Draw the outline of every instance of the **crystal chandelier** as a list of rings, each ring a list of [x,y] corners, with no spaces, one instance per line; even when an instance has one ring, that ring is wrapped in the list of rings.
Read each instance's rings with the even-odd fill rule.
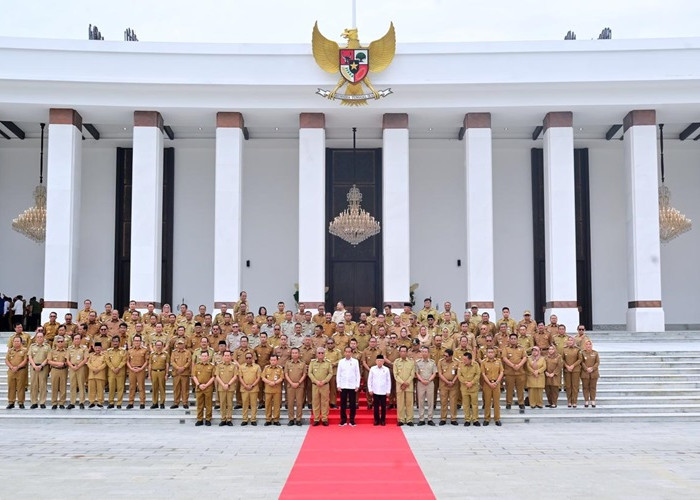
[[[380,224],[373,216],[361,208],[362,194],[354,183],[347,195],[348,207],[343,211],[330,223],[329,228],[330,234],[334,235],[355,246],[380,232]],[[356,164],[356,128],[353,128],[353,164]]]
[[[12,225],[13,229],[36,242],[41,243],[45,241],[46,227],[46,207],[47,195],[45,186],[43,184],[43,164],[44,142],[44,132],[45,124],[41,122],[40,178],[40,184],[34,189],[34,195],[35,205],[27,209],[12,221]]]
[[[671,192],[665,184],[663,133],[663,124],[659,124],[660,136],[660,151],[661,177],[662,183],[659,189],[659,215],[660,239],[664,244],[692,229],[692,221],[670,205]]]

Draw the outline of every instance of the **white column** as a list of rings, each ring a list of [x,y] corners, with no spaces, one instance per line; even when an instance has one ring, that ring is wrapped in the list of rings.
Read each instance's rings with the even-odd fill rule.
[[[408,115],[404,113],[383,114],[382,198],[383,264],[383,304],[389,304],[393,311],[400,312],[404,302],[410,301],[410,226],[409,213],[410,209],[409,190],[409,142]]]
[[[318,304],[325,302],[326,230],[327,232],[325,204],[326,183],[325,170],[325,115],[321,113],[301,113],[299,124],[299,246],[298,258],[299,278],[299,302],[305,304],[307,310],[318,312]]]
[[[488,312],[492,320],[495,321],[494,298],[494,252],[493,227],[492,148],[491,113],[471,113],[464,116],[465,133],[464,138],[466,182],[465,196],[466,206],[466,231],[467,301],[464,308],[469,309],[473,306],[479,307],[479,313]]]
[[[241,282],[241,265],[242,253],[241,249],[242,219],[242,165],[244,133],[243,134],[244,122],[242,114],[237,112],[219,112],[217,117],[215,170],[214,257],[214,315],[220,312],[222,305],[226,305],[231,312],[240,293]]]
[[[657,155],[656,117],[654,110],[637,110],[629,112],[624,121],[624,139],[627,213],[628,273],[628,294],[627,329],[636,332],[661,332],[665,330],[664,311],[662,307],[660,256]]]
[[[158,310],[161,306],[162,231],[163,156],[163,119],[159,112],[151,111],[135,111],[134,116],[133,143],[132,219],[131,233],[130,296],[137,304],[137,309],[144,311],[149,302],[153,302]]]
[[[47,210],[44,289],[45,305],[41,321],[48,321],[48,314],[54,310],[58,315],[58,321],[62,323],[65,313],[76,313],[78,306],[78,251],[81,202],[82,118],[74,109],[51,109],[49,114],[47,180]]]
[[[565,324],[568,332],[574,332],[579,322],[579,313],[577,305],[576,235],[575,230],[575,191],[574,168],[573,117],[571,112],[551,112],[546,115],[543,125],[544,133],[544,175],[546,294],[545,324],[549,321],[550,315],[555,314],[560,324]]]

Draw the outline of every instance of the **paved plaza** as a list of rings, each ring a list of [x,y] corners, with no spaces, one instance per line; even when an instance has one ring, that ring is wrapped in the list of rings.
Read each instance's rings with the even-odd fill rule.
[[[122,496],[157,498],[189,498],[222,494],[229,498],[275,498],[280,494],[309,427],[253,428],[195,428],[189,423],[136,420],[1,419],[0,461],[6,480],[1,490],[4,497],[48,495],[52,498],[104,498]],[[436,498],[642,498],[700,497],[700,423],[675,422],[671,423],[612,423],[516,424],[485,428],[444,427],[403,429]],[[341,466],[333,464],[343,453],[328,442],[328,469],[318,474],[342,473]]]

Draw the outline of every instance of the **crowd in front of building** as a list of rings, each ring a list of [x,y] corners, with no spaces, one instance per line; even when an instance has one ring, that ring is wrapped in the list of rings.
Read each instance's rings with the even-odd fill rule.
[[[440,401],[438,425],[458,425],[458,410],[463,409],[463,426],[501,425],[501,392],[505,392],[506,411],[517,405],[520,412],[558,406],[560,389],[565,388],[568,407],[576,409],[582,385],[584,406],[595,408],[599,357],[581,324],[572,336],[553,314],[548,324],[534,322],[529,310],[517,321],[511,317],[509,307],[502,307],[502,317],[495,321],[474,307],[459,319],[448,301],[440,313],[428,298],[416,313],[409,302],[398,315],[387,305],[382,312],[374,308],[355,317],[339,302],[331,313],[320,303],[316,312],[307,311],[303,303],[294,313],[281,301],[270,315],[264,306],[252,312],[244,291],[237,302],[212,316],[202,304],[195,313],[182,303],[176,313],[166,303],[159,313],[151,303],[142,314],[133,300],[122,314],[107,303],[100,314],[87,299],[75,319],[69,312],[60,323],[55,312],[50,312],[49,321],[27,334],[21,321],[14,324],[14,334],[8,339],[8,409],[24,407],[26,391],[29,387],[31,409],[46,408],[50,388],[51,409],[96,408],[121,409],[126,398],[126,410],[138,405],[143,410],[147,405],[146,380],[151,380],[151,409],[165,409],[167,384],[171,384],[173,397],[169,408],[189,408],[191,392],[195,394],[197,414],[196,425],[211,425],[214,410],[220,410],[220,427],[233,425],[233,410],[240,410],[241,426],[257,425],[257,410],[264,410],[266,425],[279,425],[284,398],[290,425],[301,426],[304,405],[312,409],[311,425],[328,425],[329,410],[340,405],[340,425],[354,425],[359,393],[365,393],[368,407],[374,409],[374,425],[386,425],[386,407],[397,409],[398,425],[435,425],[436,401]],[[479,420],[479,392],[483,414]]]

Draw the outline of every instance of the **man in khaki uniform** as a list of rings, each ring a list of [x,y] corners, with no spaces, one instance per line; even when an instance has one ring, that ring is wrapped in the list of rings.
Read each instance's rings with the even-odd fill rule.
[[[315,357],[316,349],[312,344],[310,336],[305,336],[301,346],[299,347],[300,357],[304,363],[308,366]],[[305,403],[309,409],[311,409],[312,397],[311,383],[308,378],[305,383]]]
[[[437,317],[438,313],[436,309],[432,307],[432,301],[429,297],[424,300],[424,308],[419,311],[417,315],[417,321],[422,324],[427,325],[428,314],[434,316],[432,317]]]
[[[578,396],[580,389],[580,380],[581,366],[583,361],[583,357],[580,349],[575,344],[575,339],[568,335],[566,345],[563,349],[562,357],[563,363],[563,370],[565,386],[567,396],[568,406],[576,408]]]
[[[523,315],[523,319],[518,323],[517,327],[525,326],[527,334],[532,335],[535,333],[537,327],[536,322],[531,320],[531,313],[529,310],[525,310]]]
[[[169,358],[168,354],[164,349],[164,343],[161,339],[155,342],[155,350],[150,353],[148,375],[152,385],[152,402],[151,409],[159,408],[164,410],[166,394],[165,387],[169,369]]]
[[[501,426],[500,417],[500,395],[501,383],[504,372],[502,361],[496,357],[496,351],[494,347],[487,347],[486,358],[481,364],[481,371],[483,382],[483,397],[485,409],[484,422],[484,426],[489,425],[491,417],[491,407],[493,402],[494,412],[494,418],[497,426]]]
[[[329,383],[329,396],[330,408],[335,409],[337,406],[337,386],[336,379],[338,364],[343,355],[341,351],[335,348],[335,343],[332,338],[328,338],[326,342],[326,359],[331,362],[333,369],[333,375]],[[316,346],[317,349],[320,346]]]
[[[132,348],[127,351],[127,365],[129,377],[129,402],[126,409],[133,408],[137,388],[138,389],[140,398],[140,408],[144,410],[146,397],[145,388],[145,377],[148,367],[148,350],[142,346],[142,339],[140,335],[135,335],[132,340],[133,344]]]
[[[560,323],[557,327],[557,332],[552,337],[552,342],[556,347],[558,354],[563,356],[564,352],[564,349],[567,345],[568,336],[566,332],[566,326]]]
[[[11,348],[6,352],[5,363],[8,368],[7,376],[8,378],[8,402],[7,409],[12,409],[15,405],[15,401],[17,401],[20,409],[24,408],[25,393],[27,384],[27,365],[29,360],[27,347],[23,347],[20,337],[15,337]]]
[[[99,326],[99,329],[97,334],[91,338],[91,347],[94,352],[95,343],[101,343],[103,355],[106,352],[108,348],[111,344],[111,336],[107,326],[103,324]]]
[[[513,401],[513,391],[515,388],[517,395],[518,405],[521,412],[525,409],[524,400],[524,392],[527,375],[525,363],[527,363],[527,354],[524,348],[518,345],[517,340],[519,336],[515,333],[509,334],[509,344],[502,350],[502,359],[504,366],[504,370],[506,394],[506,409],[510,409]]]
[[[417,397],[419,412],[419,419],[418,426],[422,426],[426,424],[425,416],[427,415],[427,424],[431,426],[435,425],[433,421],[433,414],[435,405],[434,392],[435,379],[437,376],[437,365],[430,356],[430,349],[426,346],[421,346],[421,358],[415,362],[415,377],[417,382],[416,387]],[[425,409],[425,403],[426,399],[428,405],[427,412]]]
[[[274,425],[279,427],[280,409],[282,398],[282,386],[284,379],[284,371],[282,367],[277,365],[278,361],[276,354],[270,357],[270,363],[262,372],[262,380],[265,385],[265,415],[266,419],[265,426]]]
[[[84,309],[78,312],[77,321],[79,323],[84,323],[88,322],[89,313],[94,311],[97,316],[97,312],[93,310],[91,306],[92,304],[90,299],[86,299],[84,302]]]
[[[51,312],[49,316],[49,321],[43,324],[46,342],[50,345],[52,344],[58,331],[58,327],[61,325],[56,321],[58,315],[54,312]]]
[[[169,408],[173,409],[178,408],[181,401],[185,409],[189,409],[189,387],[191,368],[191,364],[192,356],[190,352],[185,349],[185,341],[182,337],[176,341],[175,348],[170,355],[170,365],[172,369],[173,383],[173,405]]]
[[[106,371],[107,367],[106,358],[102,351],[102,344],[98,341],[94,347],[94,352],[88,356],[87,366],[88,374],[88,399],[90,408],[98,407],[102,409],[104,400],[105,386],[107,376]]]
[[[457,425],[457,409],[456,405],[457,397],[457,392],[459,389],[458,371],[460,366],[459,362],[452,357],[454,353],[452,349],[446,349],[442,358],[437,365],[440,382],[441,419],[439,425],[445,425],[449,407],[451,425]]]
[[[284,370],[284,374],[286,381],[286,400],[289,416],[289,421],[288,426],[296,425],[301,427],[304,401],[304,389],[307,376],[307,366],[300,358],[298,347],[291,350],[291,359],[285,363]]]
[[[111,347],[107,349],[105,356],[107,368],[108,396],[108,409],[114,408],[116,399],[117,408],[121,409],[124,394],[126,375],[126,350],[120,347],[120,336],[114,335],[111,340]]]
[[[206,350],[201,353],[198,363],[193,367],[192,379],[196,389],[197,415],[195,426],[200,426],[204,424],[207,426],[211,426],[213,394],[213,385],[215,381],[214,371],[214,367],[209,361],[209,352]]]
[[[36,409],[39,405],[44,409],[47,397],[47,383],[49,371],[48,359],[51,349],[49,345],[45,342],[44,333],[38,332],[35,337],[35,341],[29,348],[29,363],[31,367],[30,393],[31,409]]]
[[[399,347],[399,358],[394,361],[393,366],[393,373],[396,384],[398,419],[397,425],[401,426],[405,424],[409,426],[414,426],[413,420],[414,400],[413,396],[414,386],[414,379],[416,375],[416,367],[414,361],[407,356],[409,350],[404,346]]]
[[[559,329],[558,318],[558,317],[554,314],[550,316],[550,322],[545,328],[550,334],[553,338],[556,335]]]
[[[59,404],[61,409],[65,409],[66,395],[67,371],[67,351],[64,346],[65,340],[63,336],[57,336],[54,338],[56,345],[52,350],[49,356],[49,364],[51,367],[52,406],[52,410],[56,410]]]
[[[313,384],[312,399],[314,426],[320,425],[322,420],[324,426],[328,426],[329,398],[329,383],[333,373],[332,363],[325,359],[325,348],[318,348],[316,352],[316,359],[311,362],[308,371],[308,375]]]
[[[215,369],[220,404],[221,420],[219,426],[232,426],[233,398],[235,391],[235,383],[238,376],[238,366],[232,362],[232,356],[230,351],[226,350],[223,354],[223,360]]]
[[[239,366],[239,383],[242,400],[242,426],[250,424],[256,427],[257,405],[256,401],[259,388],[258,385],[261,378],[261,370],[259,365],[254,362],[254,353],[251,351],[245,353],[244,363]]]
[[[96,311],[90,311],[87,321],[80,323],[86,325],[86,336],[89,340],[94,341],[94,338],[98,335],[101,324],[98,320]]]
[[[68,354],[67,361],[69,369],[70,381],[70,403],[67,408],[70,409],[75,408],[76,404],[79,404],[80,409],[84,409],[84,404],[86,400],[86,393],[85,389],[86,381],[86,371],[85,366],[87,362],[88,354],[88,348],[82,344],[82,336],[78,333],[73,334],[73,343],[68,349]]]
[[[525,349],[528,356],[530,355],[534,346],[534,340],[532,336],[527,332],[527,326],[520,324],[518,327],[518,333],[517,344]]]
[[[506,324],[508,334],[513,333],[517,333],[516,329],[517,327],[515,320],[510,317],[510,309],[507,307],[502,307],[502,318],[496,321],[496,327],[500,329],[500,324]]]
[[[273,348],[269,343],[267,333],[260,333],[259,341],[259,345],[255,346],[253,350],[256,356],[256,361],[263,371],[270,363],[270,358],[273,353]],[[264,405],[265,399],[264,388],[261,387],[258,394],[258,409],[260,405]]]
[[[8,349],[12,348],[13,344],[14,338],[19,338],[21,342],[21,345],[27,349],[29,348],[31,337],[29,334],[23,331],[22,323],[17,323],[14,327],[15,333],[9,337],[7,344]]]
[[[464,412],[464,426],[480,426],[478,419],[478,396],[479,384],[481,373],[478,363],[473,362],[473,356],[471,352],[467,351],[463,355],[463,361],[459,369],[458,378],[462,395],[462,401]]]
[[[248,337],[244,335],[239,338],[239,347],[232,351],[234,362],[241,366],[243,366],[246,362],[246,354],[252,354],[253,358],[253,363],[257,363],[257,356],[252,348],[248,344]],[[236,409],[243,407],[243,396],[241,387],[242,377],[239,377],[236,389]],[[256,410],[257,408],[257,402],[255,402]],[[258,390],[260,389],[258,385]]]

